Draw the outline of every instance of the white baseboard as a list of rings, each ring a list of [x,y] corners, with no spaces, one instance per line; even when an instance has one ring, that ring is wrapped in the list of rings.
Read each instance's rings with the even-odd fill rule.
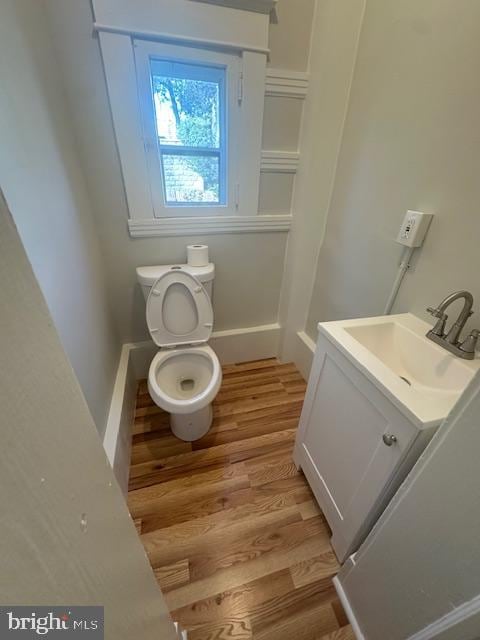
[[[222,364],[229,364],[269,358],[278,356],[281,329],[278,323],[264,325],[240,329],[213,332],[212,336],[209,343],[213,348]]]
[[[214,349],[222,365],[269,358],[278,356],[279,343],[281,329],[278,323],[267,325],[213,332],[208,344]],[[131,344],[131,357],[134,371],[138,380],[147,377],[150,363],[158,349],[151,340]]]
[[[468,632],[478,632],[480,615],[480,595],[464,603],[453,609],[448,613],[413,635],[407,640],[432,640],[449,631],[456,631],[449,637],[456,637],[460,638],[467,637]],[[468,637],[474,637],[469,635]]]
[[[137,380],[137,381],[142,379],[147,378],[150,364],[154,356],[158,352],[158,347],[150,340],[146,341],[140,342],[130,344],[130,358],[132,363],[132,367]]]
[[[113,391],[103,444],[108,458],[122,491],[126,494],[128,487],[128,480],[131,450],[131,427],[133,423],[136,397],[137,380],[130,357],[132,345],[126,343],[122,348]]]
[[[348,619],[352,627],[354,633],[357,640],[367,640],[362,632],[349,601],[341,583],[337,575],[333,579],[333,583]]]
[[[469,634],[478,631],[480,618],[480,595],[471,600],[462,604],[429,625],[408,638],[408,640],[433,640],[441,637],[448,632],[456,631],[447,637],[453,638],[474,637]],[[344,590],[339,575],[332,579],[340,600],[351,625],[357,640],[366,640],[354,613],[347,596]],[[342,568],[341,572],[346,574],[347,565],[354,565],[354,558],[352,555]]]
[[[294,361],[296,366],[299,370],[305,380],[308,380],[312,364],[315,351],[315,342],[303,331],[296,334],[295,354]]]

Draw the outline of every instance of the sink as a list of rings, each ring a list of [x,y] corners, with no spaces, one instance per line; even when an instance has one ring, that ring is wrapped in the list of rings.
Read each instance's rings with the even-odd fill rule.
[[[471,370],[463,365],[462,361],[450,356],[445,350],[433,348],[433,344],[423,338],[423,334],[419,335],[400,322],[390,321],[347,328],[345,330],[371,353],[401,378],[415,389],[421,389],[425,392],[445,392],[459,395],[470,381],[472,374]]]
[[[462,360],[425,337],[431,325],[408,313],[396,315],[319,323],[319,333],[294,450],[294,461],[303,471],[332,531],[331,542],[340,563],[357,550],[396,491],[480,367],[480,359]]]
[[[411,313],[387,316],[320,323],[318,327],[320,332],[336,345],[344,355],[367,375],[369,379],[395,403],[398,408],[421,428],[435,426],[445,418],[480,366],[480,358],[470,361],[463,360],[451,354],[425,337],[431,326]]]

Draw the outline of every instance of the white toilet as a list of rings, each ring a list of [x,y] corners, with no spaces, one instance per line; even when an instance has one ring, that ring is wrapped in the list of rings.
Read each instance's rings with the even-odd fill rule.
[[[160,349],[151,362],[148,378],[149,393],[156,404],[170,414],[171,429],[175,436],[186,441],[194,441],[206,434],[211,426],[213,415],[211,404],[218,392],[222,381],[222,372],[218,358],[207,342],[211,335],[213,326],[213,313],[211,298],[214,275],[214,264],[201,267],[194,267],[187,265],[166,265],[137,268],[137,276],[146,300],[146,316],[148,328],[153,341]]]

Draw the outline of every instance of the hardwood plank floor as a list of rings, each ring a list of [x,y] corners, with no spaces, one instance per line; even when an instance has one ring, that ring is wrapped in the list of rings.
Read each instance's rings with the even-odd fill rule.
[[[169,429],[168,416],[150,400],[145,380],[139,384],[135,418],[128,502],[130,511],[157,579],[175,620],[187,631],[189,640],[226,640],[230,639],[277,640],[353,640],[354,636],[332,583],[338,564],[329,542],[330,533],[326,522],[302,474],[297,471],[292,461],[292,451],[306,386],[295,366],[271,359],[223,367],[222,387],[214,404],[214,422],[208,434],[194,443],[185,443],[175,438]]]

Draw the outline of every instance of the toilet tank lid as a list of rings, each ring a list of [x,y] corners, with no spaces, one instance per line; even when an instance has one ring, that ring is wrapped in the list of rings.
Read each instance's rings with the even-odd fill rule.
[[[207,265],[199,267],[194,267],[187,264],[177,264],[150,266],[138,267],[136,270],[138,282],[142,285],[151,287],[161,276],[170,271],[184,271],[197,278],[201,283],[205,283],[214,279],[215,273],[215,266],[212,262]]]

